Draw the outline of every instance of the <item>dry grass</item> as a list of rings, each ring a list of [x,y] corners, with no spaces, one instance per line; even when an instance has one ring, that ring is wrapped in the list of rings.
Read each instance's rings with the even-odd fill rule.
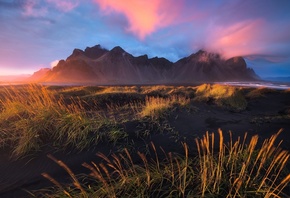
[[[138,87],[136,86],[110,86],[108,87],[102,87],[105,89],[101,92],[99,93],[138,93]]]
[[[175,105],[184,106],[188,105],[190,101],[190,99],[180,96],[174,95],[167,98],[157,97],[146,97],[145,104],[140,114],[141,117],[145,117],[158,118],[162,116]]]
[[[138,153],[140,163],[135,164],[132,155],[125,149],[124,153],[114,154],[108,157],[101,153],[97,154],[104,162],[99,164],[91,163],[92,164],[85,163],[82,165],[91,171],[90,178],[90,184],[82,184],[66,165],[62,162],[50,157],[68,172],[72,179],[73,183],[73,187],[63,186],[46,174],[43,175],[54,183],[58,189],[54,194],[47,194],[48,197],[60,197],[64,196],[73,197],[285,197],[282,191],[290,183],[290,174],[283,173],[289,158],[289,153],[279,148],[280,142],[277,148],[274,144],[280,132],[265,140],[260,148],[258,148],[258,136],[253,136],[247,142],[247,134],[242,138],[235,140],[231,138],[229,142],[224,142],[223,132],[219,131],[217,142],[215,139],[215,134],[206,133],[203,138],[195,140],[198,152],[197,157],[195,158],[190,157],[190,149],[187,144],[183,144],[184,150],[184,155],[175,155],[172,153],[166,153],[162,150],[163,155],[161,157],[154,144],[151,144],[152,154],[153,158],[149,158],[142,153]]]
[[[115,143],[120,139],[124,139],[127,135],[118,125],[129,120],[135,120],[146,117],[155,118],[162,117],[164,113],[176,106],[184,106],[188,104],[190,100],[183,96],[172,95],[165,98],[157,97],[146,97],[136,93],[137,86],[127,87],[69,87],[57,88],[34,85],[17,87],[14,86],[1,89],[0,110],[0,145],[12,147],[15,156],[21,156],[33,151],[41,150],[42,146],[50,143],[63,148],[73,148],[80,150],[100,141],[107,141]]]
[[[141,93],[144,94],[154,96],[163,96],[168,95],[168,93],[175,87],[171,86],[160,85],[158,86],[142,86],[141,89]]]
[[[189,98],[193,98],[195,94],[195,88],[190,86],[180,86],[176,87],[173,87],[168,93],[168,94],[173,95],[177,95],[184,96]]]
[[[132,154],[125,148],[122,152],[108,156],[98,153],[103,162],[99,164],[93,163],[82,164],[92,172],[84,181],[78,178],[67,165],[51,156],[49,157],[67,171],[72,180],[72,185],[68,186],[61,184],[47,174],[42,175],[48,179],[56,185],[57,192],[42,193],[45,191],[37,192],[47,197],[285,197],[282,191],[290,183],[290,176],[285,170],[289,157],[289,153],[279,148],[280,142],[275,145],[279,132],[263,142],[262,144],[258,144],[258,136],[253,136],[249,140],[246,133],[244,137],[235,140],[230,136],[230,142],[225,142],[223,134],[220,130],[218,135],[207,133],[200,139],[195,140],[196,149],[183,143],[184,153],[179,155],[158,150],[153,143],[148,147],[152,148],[142,153]],[[12,145],[16,156],[20,156],[34,150],[39,150],[44,143],[53,142],[63,147],[83,149],[91,144],[104,140],[114,144],[120,139],[124,140],[128,139],[128,134],[118,126],[125,119],[134,119],[141,121],[144,117],[155,121],[177,107],[183,107],[190,104],[190,95],[196,95],[194,99],[206,101],[213,100],[216,104],[240,111],[246,107],[246,101],[239,88],[227,86],[205,84],[196,88],[188,87],[167,87],[163,86],[145,87],[103,87],[99,88],[85,87],[70,87],[58,89],[58,93],[51,88],[35,85],[4,88],[0,89],[0,144],[5,145]],[[103,103],[105,111],[103,112],[85,108],[86,101],[82,100],[89,96]],[[185,91],[189,93],[184,95],[179,93]],[[121,99],[128,103],[120,103]],[[108,100],[115,104],[107,104]],[[260,90],[254,94],[261,94]],[[147,157],[147,153],[154,157]],[[196,153],[189,152],[195,149]],[[127,94],[125,98],[123,91]],[[137,94],[136,98],[130,101]]]
[[[2,145],[8,145],[13,147],[13,152],[15,156],[21,156],[33,150],[39,150],[41,146],[51,141],[62,146],[64,148],[68,146],[72,146],[78,149],[82,149],[89,145],[93,141],[99,139],[98,134],[96,134],[94,139],[90,139],[89,133],[96,132],[107,119],[100,114],[89,115],[82,105],[83,102],[77,98],[75,99],[71,98],[69,103],[64,102],[63,97],[56,97],[57,94],[53,91],[41,86],[35,85],[30,85],[19,88],[11,87],[5,89],[4,96],[0,101],[1,110],[0,114],[1,136],[1,141]]]
[[[288,89],[287,90],[286,88],[285,93],[290,93],[290,88]]]
[[[210,192],[218,195],[224,191],[224,185],[228,186],[227,193],[227,197],[280,197],[282,191],[289,182],[290,180],[290,174],[283,178],[281,178],[281,174],[286,166],[290,155],[288,152],[277,147],[274,144],[280,132],[265,140],[260,149],[257,148],[258,142],[258,136],[252,136],[248,145],[246,143],[247,134],[245,134],[244,138],[233,141],[232,137],[229,143],[225,144],[223,140],[223,135],[221,131],[219,131],[219,148],[218,155],[215,156],[213,147],[215,139],[214,134],[209,135],[208,133],[200,140],[196,140],[199,156],[201,186],[200,184],[201,195],[204,196]],[[277,144],[279,146],[281,142]]]
[[[240,111],[244,110],[247,106],[247,102],[241,91],[241,88],[239,88],[232,86],[215,84],[213,85],[208,84],[205,84],[198,86],[196,90],[196,95],[195,100],[198,101],[206,101],[213,100],[217,105],[222,106],[234,111]]]
[[[266,94],[270,93],[274,93],[275,91],[274,89],[264,88],[266,87],[262,87],[260,88],[254,89],[252,90],[248,93],[246,95],[247,98],[252,99],[256,98],[265,97],[266,95]]]

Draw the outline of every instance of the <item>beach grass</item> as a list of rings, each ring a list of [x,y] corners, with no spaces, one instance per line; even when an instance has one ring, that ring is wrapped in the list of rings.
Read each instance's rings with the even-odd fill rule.
[[[55,184],[55,188],[53,193],[44,190],[37,192],[45,194],[49,197],[163,197],[284,197],[283,190],[290,182],[290,173],[284,171],[290,155],[288,152],[279,148],[280,142],[277,142],[277,138],[281,131],[262,142],[261,146],[259,146],[259,136],[247,137],[247,133],[242,137],[235,139],[231,137],[229,142],[224,142],[224,133],[220,130],[217,134],[207,132],[201,139],[195,139],[197,154],[190,153],[191,148],[185,143],[181,143],[184,149],[183,154],[167,153],[161,148],[161,154],[152,142],[150,145],[151,151],[151,158],[143,153],[138,152],[139,163],[137,163],[128,150],[108,156],[98,152],[98,155],[104,162],[97,164],[93,162],[82,164],[92,172],[87,176],[89,183],[82,183],[78,178],[63,162],[58,160],[51,156],[48,156],[66,170],[70,176],[72,181],[72,185],[66,186],[59,183],[46,173],[42,175]]]
[[[269,88],[261,87],[259,88],[257,88],[252,90],[248,93],[246,95],[247,98],[252,99],[263,97],[266,97],[266,94],[273,93],[275,93],[275,90]]]
[[[86,163],[82,164],[92,173],[81,177],[74,174],[66,164],[49,154],[49,158],[65,169],[72,179],[72,184],[62,184],[45,172],[43,176],[51,181],[56,186],[52,189],[46,189],[38,190],[30,195],[49,197],[284,197],[284,189],[289,187],[290,176],[287,167],[289,156],[288,152],[280,148],[281,142],[277,142],[277,138],[281,131],[260,143],[258,135],[250,137],[246,134],[242,137],[234,139],[230,133],[226,143],[224,133],[220,130],[216,133],[206,133],[200,138],[193,140],[185,139],[182,143],[177,131],[171,127],[168,119],[169,115],[177,119],[176,111],[185,111],[189,116],[192,112],[187,110],[197,103],[202,102],[232,111],[238,112],[246,109],[248,101],[269,94],[267,90],[261,89],[246,92],[238,87],[204,84],[196,87],[190,86],[133,86],[99,87],[83,86],[75,87],[43,86],[31,84],[18,86],[6,86],[0,88],[0,146],[11,148],[13,156],[20,157],[39,151],[46,145],[52,146],[57,149],[73,149],[80,151],[106,141],[112,148],[118,147],[113,154],[109,155],[98,153],[101,163]],[[157,147],[152,143],[148,144],[152,134],[161,133],[170,132],[170,136],[176,136],[174,147],[183,147],[183,152],[177,153]],[[133,142],[139,140],[144,142],[144,149],[139,150]],[[134,125],[134,131],[127,130],[129,125]],[[288,116],[290,112],[284,111]]]
[[[167,98],[159,97],[146,97],[145,102],[145,104],[140,113],[141,117],[150,117],[153,119],[155,119],[164,116],[165,113],[174,107],[174,105],[177,105],[183,107],[189,104],[190,103],[190,99],[187,98],[182,96],[173,95]]]
[[[199,86],[198,86],[196,90],[196,96],[194,99],[197,101],[211,101],[211,100],[218,105],[222,107],[224,107],[234,111],[241,111],[246,109],[247,105],[247,101],[245,97],[242,92],[242,88],[226,85],[214,84],[212,85],[208,84],[204,84]]]
[[[50,141],[59,146],[65,148],[69,146],[75,147],[77,149],[83,149],[91,143],[100,139],[98,132],[98,130],[101,126],[110,122],[107,118],[100,113],[96,112],[92,115],[83,106],[83,101],[78,98],[71,98],[69,102],[65,102],[62,96],[57,95],[54,91],[50,90],[45,87],[36,85],[30,85],[20,88],[10,87],[5,90],[4,94],[5,98],[0,100],[1,111],[0,118],[1,130],[5,132],[5,136],[2,132],[1,145],[8,145],[13,147],[13,154],[16,156],[20,156],[39,149]],[[90,135],[92,133],[95,135]]]
[[[191,100],[183,96],[173,95],[167,95],[164,97],[156,97],[139,94],[137,86],[127,87],[87,87],[83,86],[79,87],[49,87],[32,84],[29,85],[5,87],[1,89],[0,110],[0,127],[0,145],[12,147],[14,157],[22,156],[31,152],[41,150],[42,146],[53,143],[54,146],[62,148],[73,148],[77,150],[81,150],[93,144],[98,144],[99,141],[108,141],[116,143],[118,136],[121,140],[126,136],[126,132],[118,126],[124,122],[135,120],[143,123],[145,117],[156,119],[163,116],[167,111],[175,106],[186,106]],[[152,87],[153,91],[161,88],[159,87]],[[149,91],[148,86],[144,90]],[[103,129],[107,129],[104,133]]]

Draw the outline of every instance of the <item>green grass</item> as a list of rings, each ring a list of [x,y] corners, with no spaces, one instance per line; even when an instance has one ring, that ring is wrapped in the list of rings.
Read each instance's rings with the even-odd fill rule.
[[[268,139],[263,141],[262,146],[258,147],[258,136],[253,136],[248,141],[247,134],[235,140],[231,137],[229,142],[224,142],[223,132],[219,131],[218,135],[206,133],[201,139],[196,139],[197,154],[193,156],[190,152],[191,148],[186,144],[182,143],[185,152],[181,155],[170,153],[166,153],[161,149],[162,156],[153,143],[150,145],[151,149],[151,158],[142,153],[138,152],[139,163],[135,163],[133,157],[126,149],[121,153],[113,154],[109,157],[99,152],[98,156],[104,161],[100,164],[90,163],[85,163],[82,165],[90,170],[91,174],[87,176],[87,183],[83,183],[71,171],[64,163],[50,156],[49,157],[66,170],[72,179],[73,184],[69,186],[62,185],[47,174],[42,174],[48,179],[56,185],[54,192],[42,190],[37,195],[44,194],[48,197],[156,197],[285,197],[282,191],[289,184],[290,178],[290,174],[285,172],[285,167],[290,156],[288,152],[279,148],[280,142],[276,142],[279,132]]]

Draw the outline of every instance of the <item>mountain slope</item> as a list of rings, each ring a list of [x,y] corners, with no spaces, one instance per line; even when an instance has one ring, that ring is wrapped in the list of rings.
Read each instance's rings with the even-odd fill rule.
[[[150,58],[146,55],[135,57],[118,46],[109,51],[103,48],[99,45],[90,48],[86,48],[85,51],[76,48],[71,55],[65,60],[61,60],[58,64],[39,79],[42,82],[90,82],[98,84],[147,84],[170,83],[187,83],[206,82],[219,81],[240,80],[244,81],[249,80],[256,80],[258,77],[252,69],[247,68],[245,60],[241,57],[236,57],[226,60],[222,59],[218,54],[209,53],[201,50],[196,53],[181,59],[174,63],[164,58],[157,58],[159,57]]]
[[[234,57],[227,60],[222,59],[218,54],[209,53],[201,50],[194,54],[193,54],[188,57],[181,59],[174,64],[173,69],[173,78],[176,82],[180,82],[180,81],[184,82],[203,81],[225,81],[240,80],[244,81],[257,79],[258,77],[253,70],[247,67],[245,60],[241,57]]]

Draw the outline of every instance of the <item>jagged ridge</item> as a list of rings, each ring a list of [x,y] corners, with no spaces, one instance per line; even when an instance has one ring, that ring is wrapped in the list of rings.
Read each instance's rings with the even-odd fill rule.
[[[217,54],[205,52],[201,50],[196,53],[181,59],[174,63],[164,58],[157,58],[159,57],[150,58],[146,55],[135,57],[127,52],[119,46],[115,47],[110,51],[101,47],[99,44],[93,47],[87,47],[84,51],[76,48],[71,55],[66,60],[62,60],[52,69],[46,72],[36,80],[43,82],[90,82],[98,84],[145,84],[168,83],[191,83],[204,82],[237,80],[242,81],[257,80],[258,77],[253,70],[247,67],[245,60],[241,57],[235,57],[225,60]],[[31,78],[35,80],[34,74]]]

